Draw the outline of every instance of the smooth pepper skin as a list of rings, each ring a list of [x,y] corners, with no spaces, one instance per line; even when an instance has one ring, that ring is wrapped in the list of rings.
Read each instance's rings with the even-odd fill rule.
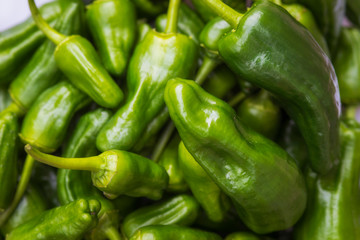
[[[343,28],[340,38],[336,56],[334,60],[334,65],[338,79],[341,99],[342,103],[349,104],[357,104],[360,100],[360,31],[356,28]]]
[[[131,238],[137,230],[143,227],[153,225],[171,225],[188,226],[192,224],[195,220],[198,214],[199,209],[199,205],[196,200],[192,196],[186,195],[179,195],[166,200],[152,205],[137,209],[125,218],[122,227],[122,231],[127,238]]]
[[[337,240],[344,240],[342,239],[354,240],[360,238],[360,212],[359,203],[360,199],[359,188],[360,166],[360,155],[358,150],[360,147],[360,127],[356,120],[345,120],[341,125],[341,162],[337,170],[326,176],[320,176],[313,178],[313,182],[309,187],[309,192],[310,198],[309,205],[301,221],[295,230],[295,240],[311,239],[318,240],[322,239]]]
[[[259,240],[261,239],[257,236],[249,232],[235,232],[237,233],[233,233],[227,236],[226,236],[225,240]]]
[[[134,4],[129,0],[98,0],[87,6],[86,16],[88,25],[96,46],[98,48],[100,57],[105,68],[109,73],[115,76],[120,76],[125,70],[133,46],[135,41],[136,31],[136,13]]]
[[[9,106],[12,102],[12,100],[9,93],[8,94],[8,90],[7,87],[0,87],[0,112],[1,112]]]
[[[170,240],[168,239],[177,240],[221,240],[222,238],[218,235],[214,233],[201,230],[187,227],[172,225],[160,226],[162,225],[155,225],[151,226],[147,226],[139,229],[129,240]]]
[[[201,206],[205,211],[209,219],[214,222],[220,222],[224,220],[226,216],[226,214],[230,207],[230,200],[209,176],[205,171],[196,161],[193,157],[188,151],[182,141],[178,146],[178,155],[180,167],[184,175],[184,177],[190,188],[194,196]]]
[[[270,2],[259,2],[242,17],[236,31],[230,32],[219,41],[219,52],[227,65],[242,78],[268,91],[277,98],[284,109],[297,124],[308,146],[311,165],[314,171],[323,174],[329,172],[339,158],[339,132],[340,100],[337,78],[333,67],[329,59],[308,31],[288,14],[284,9]]]
[[[89,99],[86,95],[76,88],[70,83],[66,81],[61,81],[41,94],[34,103],[24,118],[20,134],[19,135],[23,142],[32,144],[45,152],[54,152],[62,143],[66,134],[66,130],[70,123],[70,121],[75,112],[89,103]]]
[[[27,111],[39,95],[48,88],[52,86],[61,79],[62,75],[61,71],[58,68],[54,57],[54,53],[56,46],[50,40],[46,40],[38,49],[28,63],[12,82],[9,87],[9,91],[13,100],[22,110]],[[72,0],[73,1],[68,1],[61,7],[63,8],[62,13],[54,27],[56,29],[60,32],[67,35],[70,34],[79,34],[84,26],[84,22],[81,18],[84,7],[82,1],[78,1]]]
[[[152,30],[145,37],[145,39],[138,44],[130,61],[127,77],[127,81],[129,93],[127,101],[104,126],[97,137],[97,146],[100,151],[104,151],[112,149],[129,150],[133,148],[141,138],[147,127],[158,114],[166,107],[163,99],[165,86],[168,80],[175,77],[189,77],[192,73],[196,64],[198,53],[198,46],[187,36],[176,33],[159,33]]]
[[[360,26],[360,2],[356,0],[347,0],[346,3],[346,15],[355,25]]]
[[[97,223],[97,214],[100,208],[100,203],[96,200],[87,200],[81,199],[74,202],[44,212],[22,225],[16,228],[7,235],[7,240],[45,240],[49,239],[56,240],[80,240],[84,236],[86,232],[92,229]]]
[[[293,159],[281,148],[273,142],[244,125],[233,110],[228,104],[206,92],[193,81],[176,78],[169,81],[165,90],[165,101],[172,119],[186,148],[199,164],[226,195],[232,199],[241,220],[253,231],[260,234],[286,229],[294,225],[303,213],[306,203],[306,193],[304,180]]]
[[[19,125],[17,116],[13,113],[7,112],[1,112],[0,115],[0,193],[0,213],[9,206],[15,193],[18,174],[17,167],[17,151],[18,153],[17,144],[18,139],[17,136],[19,129]]]

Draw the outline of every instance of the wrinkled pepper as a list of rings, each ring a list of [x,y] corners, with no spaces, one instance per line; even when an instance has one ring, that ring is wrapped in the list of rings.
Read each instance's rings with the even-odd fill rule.
[[[87,200],[81,199],[74,202],[44,212],[22,225],[16,228],[7,235],[7,240],[43,240],[48,239],[57,240],[61,240],[65,239],[70,240],[79,240],[91,229],[97,224],[97,218],[96,216],[100,208],[100,203],[96,200]]]
[[[237,116],[235,111],[228,104],[206,92],[193,81],[180,79],[173,79],[168,82],[165,91],[165,101],[172,119],[186,148],[200,165],[225,194],[231,198],[236,208],[240,218],[250,229],[257,233],[266,233],[286,229],[294,225],[303,213],[306,203],[306,193],[304,180],[293,159],[281,148],[273,142],[244,125]]]
[[[119,76],[124,72],[135,41],[136,27],[136,18],[135,7],[131,0],[95,0],[92,4],[88,5],[86,14],[87,22],[96,46],[99,50],[99,54],[106,70],[111,74],[115,76]]]
[[[67,77],[69,81],[92,98],[95,102],[101,106],[109,108],[114,108],[118,106],[123,99],[123,93],[119,87],[102,65],[100,59],[91,43],[86,39],[78,35],[67,36],[62,34],[50,27],[47,23],[41,16],[33,0],[29,0],[29,6],[33,17],[37,25],[51,41],[57,45],[54,55],[57,66]]]

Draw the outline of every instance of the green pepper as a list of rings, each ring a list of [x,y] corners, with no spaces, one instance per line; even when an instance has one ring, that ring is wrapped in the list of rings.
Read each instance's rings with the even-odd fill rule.
[[[148,32],[151,31],[152,27],[147,23],[144,21],[138,21],[137,26],[138,31],[137,38],[137,43],[136,45],[143,40]]]
[[[123,99],[123,94],[121,90],[102,65],[96,51],[90,42],[86,39],[78,35],[66,36],[51,28],[41,16],[33,0],[28,0],[32,15],[37,25],[51,41],[57,45],[54,55],[57,66],[68,78],[74,85],[87,94],[98,104],[101,106],[111,108],[117,107]]]
[[[201,230],[187,227],[172,225],[168,225],[164,226],[160,225],[156,225],[152,226],[147,226],[139,229],[129,240],[148,240],[152,239],[161,240],[169,240],[167,239],[176,240],[221,240],[222,238],[217,234]]]
[[[176,33],[177,25],[177,19],[179,0],[171,0],[169,9],[166,33],[159,33],[153,30],[149,32],[141,42],[136,47],[133,55],[130,60],[127,77],[129,95],[126,102],[104,126],[97,137],[97,146],[100,151],[104,151],[112,149],[131,150],[141,138],[149,125],[163,110],[165,106],[163,98],[163,94],[165,86],[168,80],[174,77],[189,77],[193,71],[196,64],[198,53],[198,46],[187,36]]]
[[[356,0],[347,0],[346,3],[346,15],[355,25],[360,26],[360,2]]]
[[[360,198],[359,189],[360,167],[360,156],[359,152],[360,144],[360,124],[354,119],[345,119],[341,125],[341,161],[338,169],[325,176],[321,176],[313,177],[313,182],[309,182],[309,192],[310,198],[309,205],[301,221],[295,230],[295,239],[299,240],[306,239],[332,239],[336,240],[345,239],[354,240],[360,238],[360,213],[359,204]]]
[[[226,236],[225,240],[259,240],[261,239],[257,236],[249,232],[235,232],[237,233],[233,233],[227,236]]]
[[[132,0],[134,4],[135,4],[140,16],[149,17],[153,17],[165,12],[166,12],[167,2],[168,1],[162,1],[156,0],[156,4],[151,1],[153,0]]]
[[[12,101],[9,92],[8,94],[8,89],[5,87],[0,87],[0,112],[2,112],[4,110],[10,105]]]
[[[340,92],[341,101],[346,104],[357,104],[360,100],[360,39],[360,31],[355,28],[343,28],[340,38],[337,53],[334,60],[334,65],[338,79]]]
[[[18,139],[17,137],[19,126],[18,119],[16,115],[12,113],[8,112],[1,112],[0,115],[0,193],[0,213],[9,206],[15,193],[18,174],[17,167],[17,143]]]
[[[188,226],[192,224],[195,220],[197,216],[199,209],[199,205],[195,199],[191,196],[187,195],[178,195],[162,202],[158,203],[148,206],[140,208],[136,210],[127,216],[124,220],[122,227],[123,232],[127,238],[131,238],[137,230],[143,227],[153,225],[169,225],[173,224],[181,226]]]
[[[96,216],[100,208],[100,203],[96,200],[88,200],[80,199],[67,205],[58,207],[44,212],[22,225],[16,228],[7,235],[7,240],[46,240],[44,239],[61,240],[65,239],[70,240],[81,240],[85,233],[94,227],[98,221]]]
[[[228,104],[206,92],[192,80],[173,79],[168,82],[165,91],[165,101],[172,119],[186,148],[204,170],[226,195],[230,197],[235,205],[241,220],[252,230],[257,233],[266,233],[286,229],[294,225],[303,213],[306,203],[306,192],[303,178],[293,159],[281,148],[270,140],[257,133],[243,124],[234,111]]]
[[[190,188],[193,194],[202,207],[205,211],[207,215],[210,220],[216,222],[220,222],[224,220],[226,214],[230,207],[230,202],[228,197],[224,193],[209,176],[188,151],[182,141],[178,147],[179,161],[180,167],[184,175],[184,177]]]
[[[17,74],[22,65],[25,64],[28,59],[45,38],[44,34],[38,29],[33,19],[30,18],[18,25],[5,31],[0,33],[0,84],[5,84],[13,80],[13,79]],[[56,18],[61,14],[61,10],[60,1],[53,1],[53,2],[46,4],[39,9],[44,18],[52,24],[56,22]]]
[[[8,220],[5,225],[0,228],[0,230],[4,235],[10,233],[14,229],[19,226],[20,226],[43,212],[47,209],[49,205],[43,196],[41,191],[34,185],[30,184],[16,209],[12,215]]]
[[[50,155],[43,153],[27,144],[25,147],[26,152],[31,155],[34,159],[54,167],[77,170],[87,170],[92,172],[91,177],[94,186],[103,191],[106,197],[113,199],[123,194],[134,197],[139,197],[144,196],[150,199],[157,200],[161,198],[163,190],[167,187],[168,181],[168,176],[164,168],[155,163],[149,159],[143,157],[129,152],[117,150],[111,150],[104,152],[98,156],[83,158],[63,158]]]
[[[219,40],[219,51],[224,61],[236,74],[257,86],[269,91],[279,102],[292,119],[296,122],[308,146],[311,166],[316,172],[324,174],[330,171],[338,160],[339,154],[339,133],[340,99],[336,75],[333,67],[329,59],[311,35],[309,31],[288,14],[286,10],[268,1],[258,2],[244,15],[239,14],[218,0],[207,0],[209,4],[226,20],[236,29]]]
[[[120,76],[125,70],[133,46],[135,41],[136,27],[136,17],[135,8],[131,0],[97,0],[87,6],[87,11],[86,15],[89,28],[91,32],[96,46],[99,50],[100,56],[105,68],[114,76]]]
[[[254,130],[268,138],[273,139],[277,136],[281,122],[281,110],[279,106],[274,101],[268,91],[262,89],[260,92],[253,96],[246,98],[240,105],[237,110],[237,113],[242,122]]]
[[[25,67],[17,76],[11,84],[9,90],[11,96],[13,100],[25,113],[31,106],[36,99],[43,91],[52,86],[58,81],[59,81],[62,75],[56,64],[54,56],[55,46],[50,40],[46,40],[38,49]],[[78,1],[72,0],[62,7],[62,14],[59,18],[55,26],[58,31],[64,34],[80,33],[84,23],[80,17],[84,7],[82,1]]]

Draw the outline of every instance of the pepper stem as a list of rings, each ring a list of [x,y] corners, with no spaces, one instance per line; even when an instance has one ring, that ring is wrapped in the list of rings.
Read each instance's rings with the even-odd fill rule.
[[[165,33],[176,33],[177,31],[178,16],[181,0],[170,0],[167,16],[167,25],[166,23]]]
[[[237,94],[232,98],[228,101],[228,104],[232,107],[234,107],[240,103],[247,95],[243,92],[240,92]]]
[[[199,84],[200,85],[204,84],[203,83],[211,72],[219,65],[220,61],[219,61],[216,59],[210,58],[206,56],[205,56],[203,60],[203,62],[198,71],[195,78],[195,82]]]
[[[103,163],[105,163],[103,159],[97,156],[84,158],[67,158],[59,157],[48,154],[43,153],[37,149],[33,148],[31,145],[27,144],[25,147],[25,151],[30,155],[36,160],[38,161],[57,168],[62,168],[75,170],[79,170],[98,171]]]
[[[224,3],[220,0],[200,0],[203,2],[215,13],[229,23],[232,27],[232,28],[236,29],[240,21],[244,14],[242,14],[238,12]]]
[[[57,45],[66,38],[66,36],[60,33],[51,27],[42,17],[39,11],[34,2],[34,0],[28,0],[28,2],[32,16],[35,22],[38,27],[47,37],[48,38]]]
[[[105,234],[109,240],[122,240],[122,238],[118,231],[117,230],[114,226],[110,226],[112,227],[108,227],[105,231]]]
[[[154,162],[158,162],[160,157],[164,150],[169,140],[175,129],[173,122],[169,122],[165,130],[162,134],[158,143],[155,148],[151,157],[151,158]]]
[[[27,188],[31,175],[34,163],[34,159],[29,155],[28,155],[25,161],[25,163],[22,172],[21,178],[19,183],[13,200],[10,205],[0,216],[0,227],[5,223],[12,214],[17,207],[25,192]]]

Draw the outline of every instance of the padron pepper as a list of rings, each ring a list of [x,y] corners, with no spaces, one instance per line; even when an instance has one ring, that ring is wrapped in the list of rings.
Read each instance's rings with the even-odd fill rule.
[[[267,1],[257,2],[246,14],[242,15],[225,5],[220,0],[204,0],[235,29],[219,40],[219,51],[224,61],[234,72],[247,81],[270,92],[279,102],[292,119],[296,122],[308,146],[311,166],[316,172],[324,174],[330,171],[339,158],[339,133],[340,99],[336,75],[333,67],[329,59],[307,29],[290,16],[288,12],[279,6]]]
[[[66,36],[51,28],[41,16],[33,0],[29,0],[29,6],[33,17],[37,25],[51,41],[53,41],[57,46],[54,54],[56,63],[59,68],[73,84],[92,98],[95,102],[101,106],[109,108],[114,108],[119,105],[123,98],[123,93],[119,87],[102,65],[100,59],[91,43],[86,39],[78,35]]]
[[[180,0],[171,0],[169,8],[167,25],[165,33],[159,33],[153,30],[147,33],[143,41],[138,44],[130,60],[127,77],[127,81],[129,93],[126,102],[104,126],[97,137],[97,146],[100,151],[104,151],[112,149],[131,150],[141,138],[149,125],[164,109],[165,105],[163,98],[163,94],[165,86],[168,80],[175,77],[189,77],[193,71],[196,64],[198,53],[198,47],[195,42],[187,36],[177,33],[177,17]]]
[[[122,226],[122,231],[127,238],[131,238],[137,230],[143,227],[153,225],[169,225],[188,226],[192,224],[195,220],[198,214],[199,209],[199,205],[197,201],[191,196],[183,194],[184,195],[179,195],[163,201],[162,202],[140,208],[129,214],[124,220]]]
[[[120,76],[125,71],[132,48],[135,42],[136,28],[136,18],[135,7],[131,0],[97,0],[87,6],[86,16],[88,25],[96,46],[98,48],[100,57],[107,71],[114,76]]]
[[[96,200],[87,200],[81,199],[74,202],[44,212],[22,225],[16,228],[7,235],[7,240],[45,240],[43,239],[61,240],[65,239],[70,240],[77,240],[82,239],[83,236],[97,224],[97,214],[100,208],[100,203]]]
[[[180,79],[173,79],[168,82],[165,91],[165,101],[172,119],[186,148],[199,164],[211,178],[232,200],[242,221],[253,231],[260,234],[286,229],[294,225],[303,213],[306,203],[306,193],[304,180],[293,159],[281,148],[273,142],[244,125],[233,110],[228,104],[206,92],[193,81]]]
[[[360,169],[360,155],[358,150],[360,147],[360,124],[354,119],[345,119],[341,125],[341,161],[338,169],[325,176],[314,176],[310,171],[307,177],[311,178],[308,184],[310,200],[305,213],[295,230],[295,240],[302,240],[309,239],[318,240],[328,239],[335,240],[341,240],[345,239],[350,240],[360,239],[360,209],[359,205],[360,197],[359,189]]]

